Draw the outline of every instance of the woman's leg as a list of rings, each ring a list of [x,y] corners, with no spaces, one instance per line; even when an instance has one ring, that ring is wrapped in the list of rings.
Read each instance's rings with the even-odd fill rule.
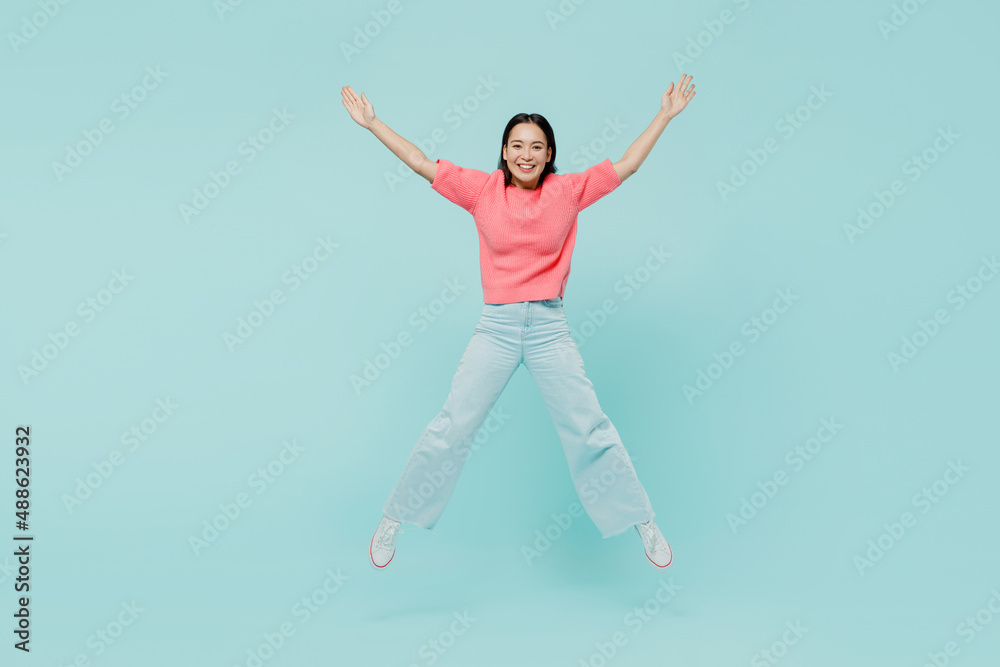
[[[561,299],[531,302],[538,307],[533,313],[531,328],[525,340],[524,361],[543,397],[561,440],[576,490],[589,516],[605,538],[622,533],[633,525],[646,522],[655,516],[648,497],[637,476],[617,430],[601,409],[593,385],[586,376],[583,360],[569,330]]]
[[[482,314],[453,378],[450,392],[441,410],[426,427],[412,451],[400,477],[382,512],[390,518],[429,529],[433,528],[443,511],[454,489],[459,475],[470,452],[471,441],[521,362],[521,345],[516,319],[521,303],[495,305],[485,304]]]

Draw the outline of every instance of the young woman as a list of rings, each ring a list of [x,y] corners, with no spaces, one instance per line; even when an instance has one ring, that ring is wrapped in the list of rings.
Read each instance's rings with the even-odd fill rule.
[[[383,516],[369,545],[372,565],[382,569],[392,560],[402,521],[432,530],[443,511],[471,449],[469,444],[518,367],[524,363],[544,398],[564,448],[575,488],[587,513],[606,539],[635,526],[650,562],[661,569],[672,562],[672,551],[654,521],[654,512],[616,430],[600,406],[564,314],[562,299],[569,274],[578,212],[614,190],[640,167],[671,118],[681,112],[696,92],[686,73],[662,95],[660,109],[651,124],[630,146],[618,162],[606,159],[580,173],[556,174],[556,146],[551,125],[539,114],[518,114],[509,121],[503,133],[498,168],[491,173],[460,167],[442,158],[433,161],[379,120],[364,92],[359,97],[348,85],[342,88],[343,103],[355,122],[369,130],[410,168],[428,180],[432,188],[473,215],[479,236],[484,309],[456,372],[445,405],[424,430],[383,510]]]

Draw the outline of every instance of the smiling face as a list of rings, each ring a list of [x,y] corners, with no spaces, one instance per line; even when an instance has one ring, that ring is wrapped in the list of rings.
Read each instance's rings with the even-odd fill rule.
[[[552,151],[547,144],[546,137],[542,129],[533,123],[519,123],[511,129],[507,142],[503,149],[503,157],[511,174],[511,185],[523,189],[533,189],[537,186],[540,175],[546,164],[551,158]],[[525,170],[522,165],[531,169]]]

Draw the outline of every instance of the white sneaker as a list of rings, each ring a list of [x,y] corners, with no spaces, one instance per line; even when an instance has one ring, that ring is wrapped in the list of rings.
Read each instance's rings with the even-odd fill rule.
[[[372,539],[370,547],[370,556],[372,564],[379,569],[387,566],[394,556],[395,546],[397,536],[402,530],[399,522],[384,515]]]
[[[636,524],[636,530],[641,536],[647,557],[656,567],[663,568],[667,567],[672,561],[672,552],[669,545],[656,526],[655,521],[652,519],[645,523]]]

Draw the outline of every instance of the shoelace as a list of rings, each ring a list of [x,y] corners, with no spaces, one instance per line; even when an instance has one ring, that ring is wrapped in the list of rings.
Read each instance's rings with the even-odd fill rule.
[[[650,524],[642,528],[641,533],[645,539],[644,541],[649,544],[651,552],[659,550],[664,551],[670,549],[665,539],[660,532]]]
[[[377,542],[377,547],[388,549],[392,547],[393,534],[397,532],[402,532],[401,525],[399,524],[389,524],[381,533]]]

